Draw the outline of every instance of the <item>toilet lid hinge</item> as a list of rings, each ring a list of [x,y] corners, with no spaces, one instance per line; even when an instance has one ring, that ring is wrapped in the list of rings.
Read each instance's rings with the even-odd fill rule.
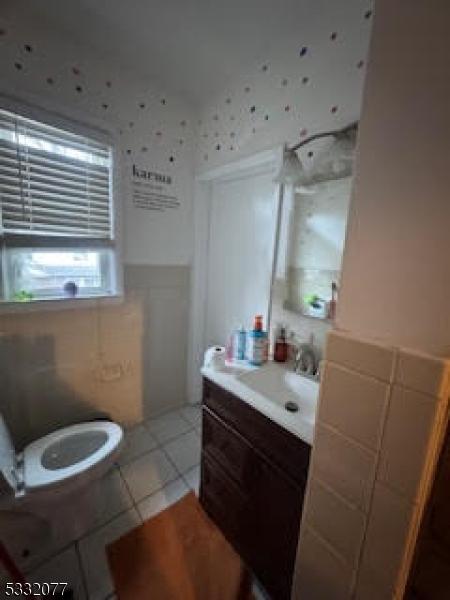
[[[25,493],[25,489],[24,466],[24,457],[23,453],[16,454],[15,466],[11,470],[11,475],[14,481],[15,495],[17,497],[22,497]]]

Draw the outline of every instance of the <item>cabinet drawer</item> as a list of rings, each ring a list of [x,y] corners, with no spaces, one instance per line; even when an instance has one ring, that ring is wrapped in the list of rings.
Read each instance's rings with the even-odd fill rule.
[[[248,498],[215,461],[202,453],[201,471],[200,501],[205,510],[216,523],[228,540],[240,554],[245,562],[252,553],[247,546],[254,539],[254,524],[251,518],[251,504]]]
[[[271,461],[303,488],[309,464],[310,448],[308,444],[284,429],[248,405],[243,401],[214,383],[204,378],[203,383],[203,403],[210,411],[218,415],[225,423],[233,428],[246,439],[249,445],[260,451]]]
[[[259,459],[252,448],[237,434],[227,425],[206,408],[203,411],[202,436],[202,448],[205,453],[219,463],[227,473],[230,476],[241,486],[245,489],[251,489],[255,477],[259,469]]]

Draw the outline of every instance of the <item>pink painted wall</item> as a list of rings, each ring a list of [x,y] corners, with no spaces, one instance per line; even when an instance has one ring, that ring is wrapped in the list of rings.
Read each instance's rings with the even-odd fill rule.
[[[450,80],[450,39],[447,32],[450,19],[450,5],[447,0],[434,0],[431,4],[416,0],[400,3],[389,0],[377,0],[365,89],[359,141],[359,152],[343,266],[342,285],[337,322],[339,328],[442,355],[450,355]]]

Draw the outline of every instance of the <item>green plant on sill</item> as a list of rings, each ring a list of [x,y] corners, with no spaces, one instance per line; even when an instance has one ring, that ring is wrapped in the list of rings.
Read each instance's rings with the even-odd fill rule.
[[[26,290],[21,290],[19,291],[14,293],[14,300],[18,302],[27,302],[32,301],[34,297],[33,293],[25,291]]]
[[[321,299],[317,294],[308,294],[304,295],[303,300],[305,305],[308,305],[314,308],[320,308],[322,300]]]

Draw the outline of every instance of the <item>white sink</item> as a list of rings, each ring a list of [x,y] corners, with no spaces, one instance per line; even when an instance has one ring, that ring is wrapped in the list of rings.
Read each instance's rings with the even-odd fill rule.
[[[319,387],[318,382],[312,380],[288,370],[274,363],[268,363],[263,368],[240,374],[237,377],[243,384],[272,402],[284,408],[287,412],[291,412],[289,408],[304,420],[314,423]],[[296,406],[299,410],[295,410]]]

